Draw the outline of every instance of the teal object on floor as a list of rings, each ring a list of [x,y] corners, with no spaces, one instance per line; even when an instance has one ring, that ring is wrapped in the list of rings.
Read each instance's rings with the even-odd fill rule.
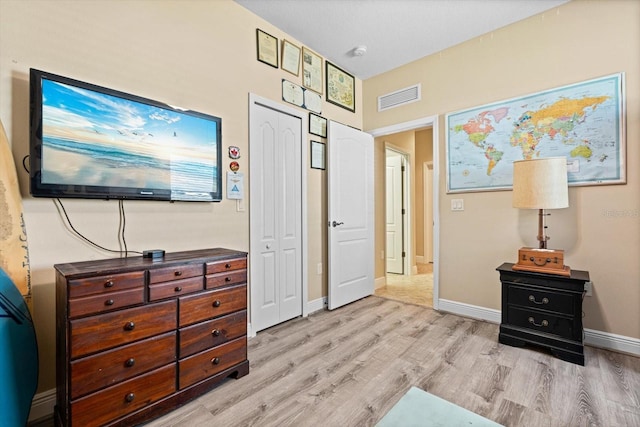
[[[379,422],[375,427],[481,427],[501,427],[501,425],[447,401],[415,387],[411,388]]]
[[[33,322],[28,308],[25,301],[11,279],[4,271],[0,268],[0,427],[24,427],[27,423],[32,401],[36,391],[38,378],[38,352],[35,332]]]

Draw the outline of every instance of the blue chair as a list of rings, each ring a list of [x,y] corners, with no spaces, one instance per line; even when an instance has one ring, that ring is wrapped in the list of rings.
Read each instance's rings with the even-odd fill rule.
[[[0,268],[0,427],[22,427],[26,426],[33,398],[36,391],[38,379],[38,350],[33,322],[28,308],[25,301],[11,279],[4,271]]]

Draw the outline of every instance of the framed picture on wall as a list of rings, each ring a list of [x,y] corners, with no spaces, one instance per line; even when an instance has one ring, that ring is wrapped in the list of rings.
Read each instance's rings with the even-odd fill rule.
[[[275,37],[259,29],[256,29],[257,47],[257,60],[278,69],[278,39]]]
[[[328,61],[325,61],[326,67],[326,100],[331,103],[335,104],[352,112],[355,112],[355,80],[353,76]]]
[[[317,141],[311,141],[311,168],[316,169],[320,169],[325,170],[325,144],[321,142]]]
[[[322,58],[318,55],[305,47],[303,47],[303,59],[302,63],[303,81],[303,87],[310,89],[318,93],[322,94]]]
[[[282,44],[282,49],[281,68],[286,71],[296,76],[300,75],[299,74],[301,51],[300,47],[288,41],[283,39]]]
[[[326,138],[327,134],[327,119],[318,115],[309,112],[309,133],[315,135]]]

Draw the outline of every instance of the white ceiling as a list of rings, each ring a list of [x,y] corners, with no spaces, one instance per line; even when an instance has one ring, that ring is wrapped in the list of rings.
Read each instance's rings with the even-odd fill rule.
[[[369,78],[473,38],[564,4],[570,0],[234,0],[238,3],[299,41],[309,48],[362,80]],[[354,48],[362,45],[367,47],[366,55],[359,57],[353,55]]]

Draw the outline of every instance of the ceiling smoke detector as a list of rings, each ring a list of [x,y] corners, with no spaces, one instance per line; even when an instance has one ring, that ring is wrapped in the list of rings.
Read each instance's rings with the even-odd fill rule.
[[[353,49],[353,55],[357,57],[361,57],[364,56],[367,50],[367,47],[365,46],[358,46]]]

